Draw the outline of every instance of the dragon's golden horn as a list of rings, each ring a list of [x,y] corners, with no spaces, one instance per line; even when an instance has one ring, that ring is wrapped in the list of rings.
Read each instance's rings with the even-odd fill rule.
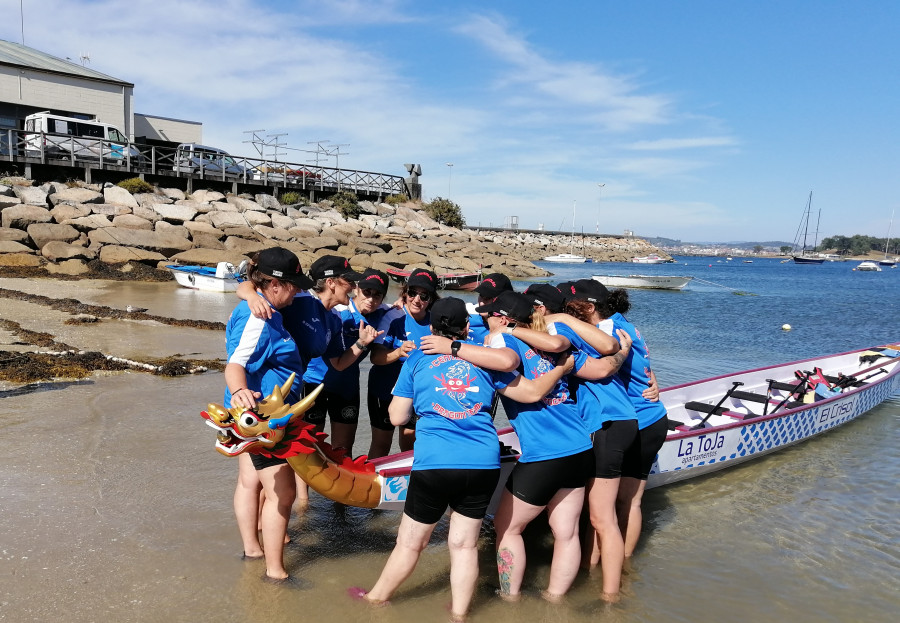
[[[302,399],[302,400],[291,407],[290,412],[295,415],[302,415],[306,411],[314,404],[315,400],[324,388],[324,385],[320,383],[311,393]]]
[[[283,401],[283,397],[289,395],[295,379],[297,373],[291,373],[291,374],[283,385],[279,388],[277,385],[273,390],[273,396],[276,390],[280,389],[280,396]]]

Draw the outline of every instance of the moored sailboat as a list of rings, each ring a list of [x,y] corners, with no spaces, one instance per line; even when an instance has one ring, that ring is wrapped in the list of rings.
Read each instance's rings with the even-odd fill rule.
[[[794,255],[792,259],[797,264],[824,264],[825,258],[811,255],[811,251],[807,253],[807,241],[811,208],[812,191],[810,191],[808,201],[804,210],[804,214],[796,236],[794,246],[796,247],[799,240],[799,229],[803,228],[803,240],[799,255]],[[817,244],[818,222],[814,234],[814,239],[813,250]],[[820,211],[819,217],[822,215]]]

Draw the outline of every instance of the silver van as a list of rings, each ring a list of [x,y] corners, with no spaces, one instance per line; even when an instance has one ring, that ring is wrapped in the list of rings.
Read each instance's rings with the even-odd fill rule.
[[[206,175],[222,175],[223,171],[226,176],[238,177],[244,175],[247,170],[225,151],[217,148],[191,143],[184,143],[177,146],[173,170],[177,172],[192,173],[202,173]]]
[[[102,161],[123,165],[126,159],[138,160],[142,157],[138,149],[132,146],[123,132],[114,126],[101,122],[57,115],[47,112],[41,112],[26,116],[25,122],[25,146],[26,156],[37,157],[43,152],[47,157],[73,161],[79,160]]]

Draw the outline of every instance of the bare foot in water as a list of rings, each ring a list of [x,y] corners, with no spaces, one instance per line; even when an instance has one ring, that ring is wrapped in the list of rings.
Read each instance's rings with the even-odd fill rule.
[[[613,604],[619,602],[621,598],[620,593],[610,593],[602,592],[600,598],[601,600],[607,603]]]
[[[540,594],[541,598],[550,603],[557,604],[562,603],[565,596],[562,594],[558,594],[552,593],[547,590],[542,590]]]

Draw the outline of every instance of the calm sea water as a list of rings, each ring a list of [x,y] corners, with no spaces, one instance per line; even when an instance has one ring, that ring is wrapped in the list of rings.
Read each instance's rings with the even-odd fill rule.
[[[237,466],[213,451],[213,435],[197,415],[208,401],[220,401],[223,383],[220,373],[170,380],[134,373],[43,387],[43,391],[8,395],[0,401],[0,504],[0,620],[7,621],[265,621],[446,621],[449,587],[445,522],[390,608],[371,611],[345,597],[348,585],[372,586],[391,550],[399,515],[345,508],[318,497],[292,520],[286,558],[290,572],[308,583],[304,589],[283,589],[261,583],[261,563],[241,563],[231,504]],[[650,491],[645,497],[645,534],[623,583],[624,601],[611,607],[599,602],[600,578],[592,574],[579,577],[565,604],[554,607],[536,598],[547,579],[552,540],[539,522],[528,534],[529,555],[525,600],[510,605],[493,598],[493,534],[487,529],[481,544],[482,577],[472,615],[474,623],[626,621],[894,621],[900,604],[900,529],[897,518],[900,502],[900,396],[895,396],[860,419],[806,443],[710,477]],[[730,372],[899,340],[900,270],[856,274],[851,263],[804,266],[755,259],[752,264],[680,257],[678,264],[647,266],[617,264],[547,265],[553,283],[600,273],[690,274],[696,277],[684,292],[630,291],[633,308],[628,315],[648,340],[660,384],[666,386]],[[225,320],[234,303],[231,299],[174,289],[168,283],[126,287],[130,303],[151,307],[153,313]],[[359,449],[368,442],[361,430]]]

